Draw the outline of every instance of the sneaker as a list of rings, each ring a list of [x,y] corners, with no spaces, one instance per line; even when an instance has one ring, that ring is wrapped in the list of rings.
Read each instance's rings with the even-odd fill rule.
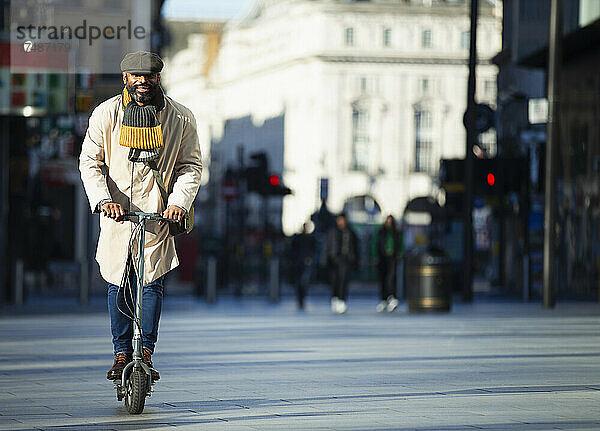
[[[339,300],[340,302],[339,298],[334,296],[334,297],[331,298],[331,310],[332,312],[337,313],[338,306]]]
[[[386,310],[388,305],[387,301],[382,301],[377,304],[376,309],[377,312],[380,313]]]
[[[347,310],[347,308],[346,301],[342,300],[338,300],[337,305],[335,312],[337,314],[344,314]]]
[[[394,296],[389,296],[387,302],[387,310],[388,312],[392,312],[395,311],[398,306],[399,302]]]
[[[143,348],[143,362],[150,368],[151,374],[151,379],[152,381],[156,381],[160,379],[160,375],[156,369],[154,369],[151,359],[151,354],[149,350],[145,348]]]
[[[115,354],[114,362],[112,368],[108,371],[107,376],[107,380],[120,380],[122,376],[122,372],[125,367],[132,359],[132,354],[120,352]]]

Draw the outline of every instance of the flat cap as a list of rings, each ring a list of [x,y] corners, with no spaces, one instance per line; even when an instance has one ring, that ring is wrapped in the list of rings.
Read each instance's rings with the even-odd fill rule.
[[[123,72],[138,74],[144,74],[159,73],[162,69],[164,64],[161,58],[157,54],[144,51],[138,51],[133,53],[129,53],[125,55],[120,65],[122,73]]]

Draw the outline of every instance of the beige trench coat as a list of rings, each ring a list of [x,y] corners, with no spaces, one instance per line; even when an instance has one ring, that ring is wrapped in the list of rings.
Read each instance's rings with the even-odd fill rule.
[[[156,164],[162,175],[168,194],[168,202],[166,206],[162,201],[160,190],[147,163],[133,162],[128,161],[129,148],[119,145],[119,136],[123,113],[121,99],[119,95],[100,104],[92,113],[80,156],[80,168],[81,176],[93,213],[101,200],[108,199],[121,204],[126,211],[163,212],[167,206],[175,205],[188,210],[192,204],[198,191],[202,169],[201,156],[195,120],[190,110],[166,96],[164,108],[157,113],[162,129],[164,145]],[[129,240],[133,227],[131,222],[118,223],[107,217],[101,217],[99,240],[96,255],[102,277],[111,284],[120,285],[127,258]],[[168,225],[149,221],[146,228],[144,275],[144,284],[150,283],[179,265],[174,238],[168,233]],[[134,249],[134,258],[138,251]]]

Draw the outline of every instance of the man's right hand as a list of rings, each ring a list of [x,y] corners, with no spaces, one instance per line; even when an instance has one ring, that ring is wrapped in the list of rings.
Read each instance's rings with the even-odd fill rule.
[[[125,214],[121,204],[113,202],[107,202],[101,206],[101,212],[107,217],[111,218],[115,220],[121,217]],[[121,225],[124,221],[120,221]]]

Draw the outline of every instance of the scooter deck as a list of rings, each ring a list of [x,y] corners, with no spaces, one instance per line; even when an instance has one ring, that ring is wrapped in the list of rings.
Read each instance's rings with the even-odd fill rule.
[[[116,389],[117,399],[118,401],[122,401],[125,397],[126,393],[126,387],[125,387],[121,384],[121,380],[114,380],[113,382],[114,386],[115,391]],[[155,381],[152,381],[152,382],[146,395],[148,397],[150,397],[155,390],[154,387]]]

